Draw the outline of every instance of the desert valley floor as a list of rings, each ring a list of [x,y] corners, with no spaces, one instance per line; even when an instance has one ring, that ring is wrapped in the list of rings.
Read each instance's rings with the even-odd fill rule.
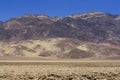
[[[5,58],[1,58],[0,63],[0,80],[120,80],[120,61],[118,60],[81,60],[73,59],[69,60],[69,59],[64,60],[60,60],[54,59],[55,60],[49,59],[33,59],[33,60],[30,58],[24,59],[26,58],[21,58],[24,60],[20,60],[20,56],[19,58],[16,58],[16,60],[13,60],[9,58],[8,60]]]

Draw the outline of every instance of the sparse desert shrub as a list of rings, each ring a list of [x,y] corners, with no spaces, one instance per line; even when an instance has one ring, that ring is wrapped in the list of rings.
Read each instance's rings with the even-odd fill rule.
[[[32,62],[25,62],[21,63],[17,62],[12,63],[6,62],[8,63],[0,63],[0,80],[119,80],[120,78],[120,66],[119,68],[120,62],[77,62],[79,61],[75,62],[73,61],[72,63],[71,61],[69,62],[63,61],[59,62],[49,62],[45,61],[47,62],[36,62],[38,63]],[[92,63],[92,67],[91,65]],[[111,66],[112,64],[112,68]]]

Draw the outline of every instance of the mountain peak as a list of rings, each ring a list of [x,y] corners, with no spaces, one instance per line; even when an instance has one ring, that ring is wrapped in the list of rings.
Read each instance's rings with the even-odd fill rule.
[[[94,11],[95,12],[82,13],[78,14],[74,14],[68,17],[75,18],[88,19],[94,17],[102,17],[106,15],[106,13]]]
[[[30,14],[26,14],[22,17],[29,17],[38,18],[42,18],[40,19],[45,18],[49,18],[49,16],[42,14],[36,14],[32,15]]]
[[[87,14],[95,15],[98,14],[105,14],[105,13],[97,11],[95,11],[86,13]]]

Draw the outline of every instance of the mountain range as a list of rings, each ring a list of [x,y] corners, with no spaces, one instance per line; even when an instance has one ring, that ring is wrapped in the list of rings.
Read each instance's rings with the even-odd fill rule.
[[[63,58],[77,58],[82,59],[80,58],[91,59],[120,59],[120,15],[115,15],[107,13],[99,12],[87,12],[89,13],[85,13],[73,14],[62,18],[57,16],[58,17],[50,17],[46,15],[40,14],[31,15],[29,14],[19,17],[10,19],[4,22],[0,21],[0,55],[3,56],[23,56],[38,57],[42,57]]]

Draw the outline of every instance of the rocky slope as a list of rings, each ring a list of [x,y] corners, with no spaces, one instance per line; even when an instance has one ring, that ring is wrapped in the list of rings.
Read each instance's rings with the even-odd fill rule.
[[[115,59],[119,59],[120,51],[120,16],[118,15],[114,15],[106,13],[98,12],[91,12],[87,13],[79,14],[74,14],[63,18],[57,17],[51,17],[44,15],[41,14],[37,15],[25,15],[21,17],[11,19],[5,22],[0,22],[0,55],[5,56],[37,56],[48,57],[67,58],[103,58],[107,59],[108,58]]]
[[[74,39],[64,38],[50,38],[48,39],[31,40],[30,40],[15,42],[17,41],[7,42],[9,43],[1,42],[0,43],[0,55],[3,56],[21,56],[32,57],[36,57],[53,58],[68,58],[79,59],[83,58],[90,59],[119,59],[120,57],[120,47],[115,46],[110,44],[105,43],[95,44],[97,43],[86,42]]]

